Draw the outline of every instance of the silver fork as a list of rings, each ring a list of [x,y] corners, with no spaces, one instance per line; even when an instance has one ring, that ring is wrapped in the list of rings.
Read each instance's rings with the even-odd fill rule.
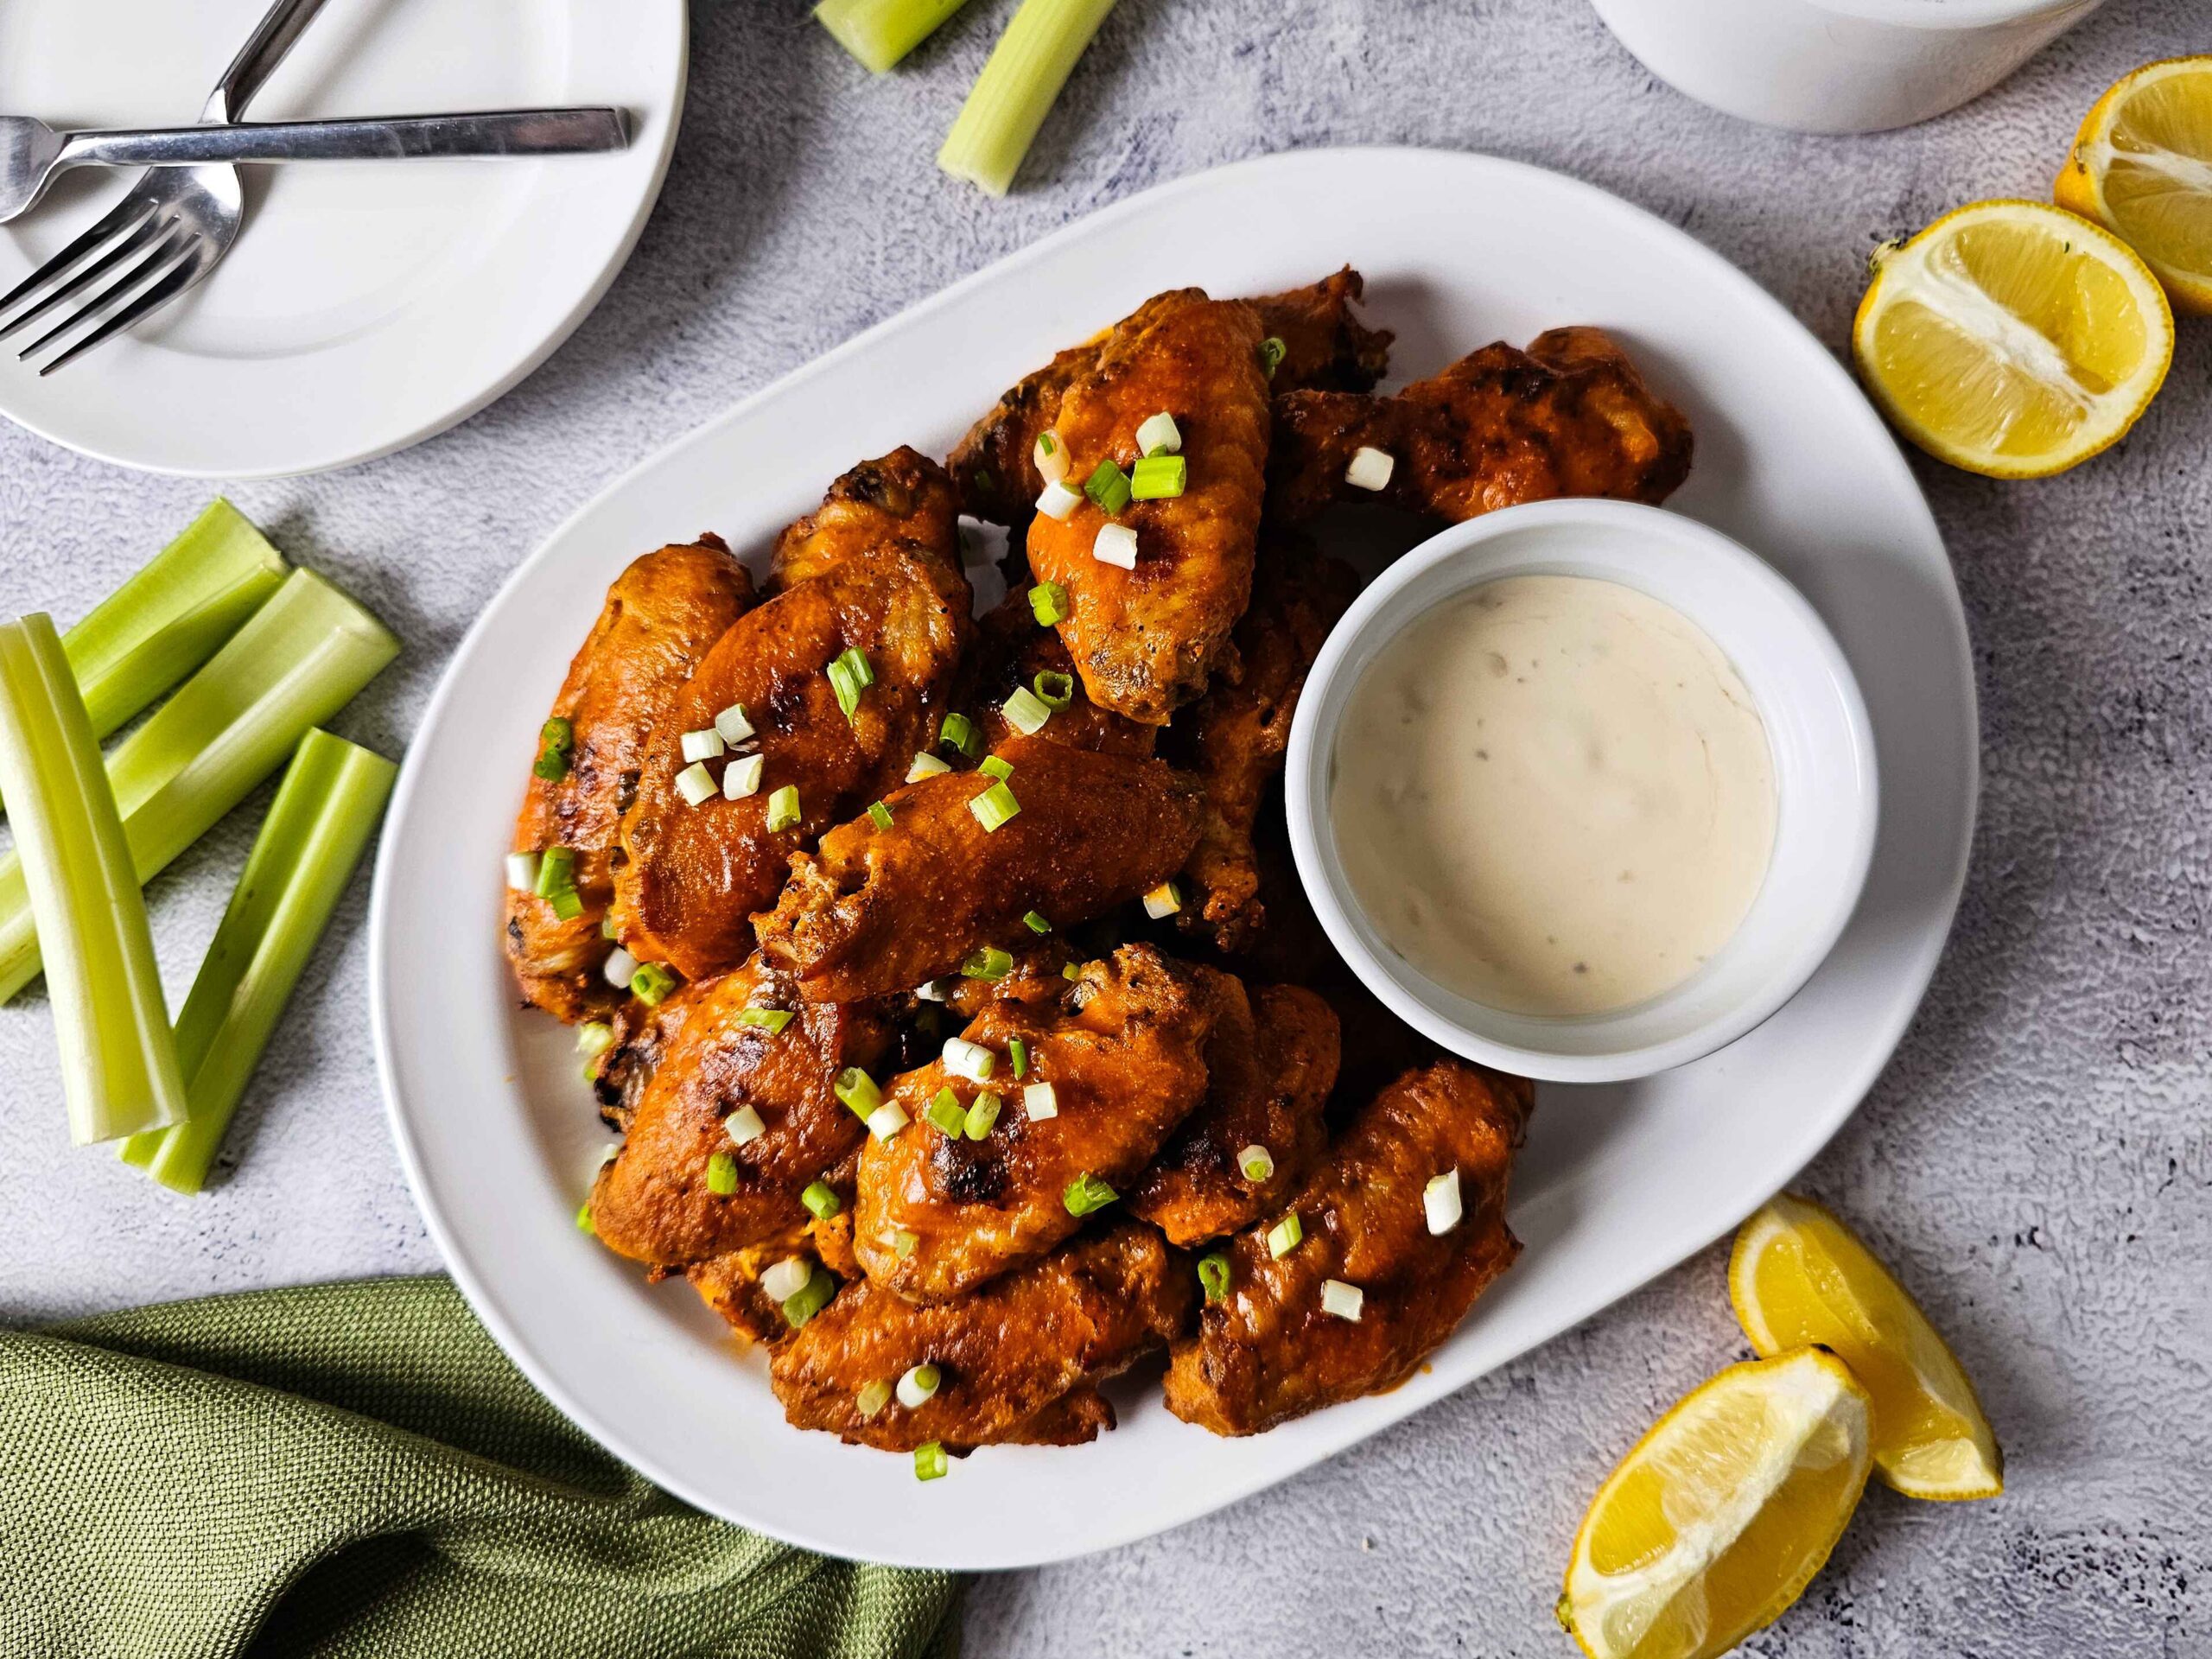
[[[228,251],[238,232],[245,204],[238,173],[230,163],[149,168],[115,208],[0,299],[0,339],[6,338],[123,267],[121,271],[17,355],[27,360],[88,318],[138,289],[137,296],[39,370],[43,377],[176,300],[203,279]],[[202,111],[204,123],[237,122],[324,3],[324,0],[276,0],[223,75]],[[10,311],[51,284],[60,284],[10,319]]]

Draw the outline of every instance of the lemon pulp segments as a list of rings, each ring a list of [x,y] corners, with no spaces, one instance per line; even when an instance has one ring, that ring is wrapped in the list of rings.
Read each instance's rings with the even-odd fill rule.
[[[1757,1351],[1765,1355],[1815,1343],[1837,1353],[1866,1388],[1873,1402],[1872,1460],[1886,1484],[1912,1497],[1967,1499],[2002,1491],[2002,1454],[1965,1371],[1914,1300],[1842,1222],[1813,1201],[1783,1193],[1745,1224],[1732,1255],[1729,1289],[1739,1321]]]
[[[2118,233],[2146,260],[2179,308],[2212,314],[2212,55],[2154,62],[2132,73],[2109,89],[2086,116],[2053,193],[2060,206],[2094,219]]]
[[[1560,1611],[1592,1659],[1703,1659],[1723,1653],[1787,1609],[1825,1560],[1856,1505],[1869,1471],[1871,1411],[1866,1391],[1834,1356],[1808,1348],[1729,1368],[1684,1397],[1642,1440],[1602,1485],[1578,1534]]]

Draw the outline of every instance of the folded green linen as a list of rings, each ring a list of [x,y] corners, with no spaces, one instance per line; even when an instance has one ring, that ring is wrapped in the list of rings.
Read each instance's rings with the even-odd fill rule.
[[[570,1425],[512,1367],[446,1280],[401,1279],[254,1293],[153,1307],[24,1332],[0,1332],[0,1652],[11,1659],[195,1659],[305,1655],[384,1659],[947,1659],[957,1651],[956,1581],[949,1576],[829,1560],[705,1516],[646,1483]]]

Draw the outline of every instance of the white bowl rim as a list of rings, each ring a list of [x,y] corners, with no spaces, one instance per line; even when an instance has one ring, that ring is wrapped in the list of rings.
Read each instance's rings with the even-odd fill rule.
[[[1448,527],[1399,557],[1362,592],[1325,640],[1301,692],[1286,754],[1286,801],[1294,857],[1302,887],[1331,941],[1370,990],[1402,1020],[1453,1052],[1503,1071],[1555,1083],[1609,1083],[1648,1077],[1705,1057],[1755,1028],[1789,1002],[1824,962],[1852,920],[1870,873],[1879,824],[1878,767],[1870,718],[1851,665],[1825,622],[1796,587],[1745,544],[1689,516],[1632,502],[1599,498],[1561,498],[1504,508]],[[1331,873],[1313,809],[1316,769],[1325,769],[1336,728],[1320,729],[1332,685],[1367,644],[1379,616],[1399,594],[1443,564],[1462,560],[1471,567],[1466,588],[1480,584],[1486,550],[1524,531],[1558,524],[1603,524],[1622,531],[1662,534],[1728,569],[1730,580],[1758,588],[1799,625],[1820,676],[1834,695],[1866,786],[1859,793],[1839,894],[1777,973],[1753,996],[1672,1038],[1643,1046],[1595,1052],[1569,1053],[1498,1040],[1449,1019],[1407,987],[1397,970],[1369,947]],[[1684,611],[1699,627],[1718,634],[1707,618]]]

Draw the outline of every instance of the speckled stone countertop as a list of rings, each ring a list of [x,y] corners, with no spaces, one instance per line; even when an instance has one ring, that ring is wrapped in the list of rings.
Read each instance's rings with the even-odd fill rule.
[[[1917,1291],[1975,1377],[2009,1452],[2009,1493],[1988,1505],[1917,1505],[1877,1489],[1804,1601],[1750,1649],[1806,1656],[2204,1655],[2212,1643],[2212,323],[2186,324],[2165,393],[2123,446],[2068,477],[1993,484],[1916,458],[1963,586],[1981,681],[1985,785],[1972,871],[1955,934],[1920,1016],[1869,1101],[1801,1182],[1844,1211]],[[1297,146],[1390,141],[1496,152],[1562,169],[1662,214],[1743,266],[1840,351],[1870,247],[1977,196],[2044,196],[2081,111],[2126,68],[2212,44],[2202,0],[2115,0],[1990,96],[1916,130],[1848,140],[1771,133],[1711,113],[1653,80],[1578,0],[1125,0],[1086,60],[1013,199],[993,203],[938,176],[930,161],[1004,9],[978,1],[894,78],[871,84],[806,22],[799,3],[699,3],[687,120],[664,199],[626,273],[570,342],[520,389],[454,433],[373,466],[229,492],[290,551],[334,575],[395,626],[409,650],[340,724],[349,736],[399,753],[453,645],[511,567],[601,485],[744,394],[1048,229],[1150,184],[1231,159]],[[971,1656],[1562,1655],[1549,1611],[1575,1522],[1595,1482],[1666,1403],[1745,1349],[1726,1308],[1719,1245],[1576,1330],[1326,1466],[1205,1521],[1107,1556],[978,1582],[967,1604]],[[365,1029],[364,906],[353,901],[318,957],[241,1113],[227,1179],[189,1204],[66,1141],[43,1002],[0,1010],[9,1226],[0,1233],[0,1319],[21,1321],[233,1287],[436,1267],[385,1135]],[[76,616],[191,517],[210,486],[141,476],[82,459],[0,428],[1,604]],[[258,807],[231,821],[154,886],[156,920],[175,999],[226,899]]]

